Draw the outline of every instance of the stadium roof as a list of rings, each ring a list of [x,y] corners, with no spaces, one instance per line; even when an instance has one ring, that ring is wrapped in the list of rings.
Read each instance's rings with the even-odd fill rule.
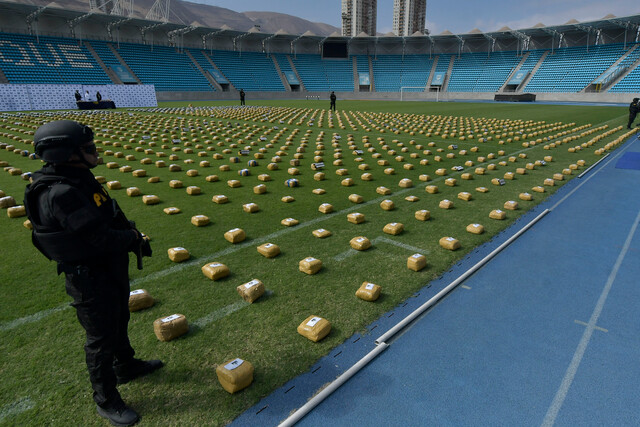
[[[257,28],[246,31],[238,31],[225,26],[218,28],[203,27],[199,22],[194,25],[187,25],[169,22],[161,22],[138,18],[131,18],[115,15],[111,15],[96,11],[87,13],[63,9],[52,3],[44,7],[40,6],[0,1],[0,10],[6,10],[24,14],[26,16],[37,14],[59,17],[70,22],[84,20],[81,18],[89,18],[95,22],[102,23],[106,26],[116,26],[120,23],[144,28],[161,28],[168,32],[188,28],[193,32],[204,36],[213,33],[223,34],[235,37],[245,34],[257,38],[265,38],[273,36],[273,34],[262,33]],[[581,32],[590,32],[608,29],[628,28],[635,29],[640,28],[640,15],[634,15],[623,17],[616,17],[612,15],[608,15],[599,20],[584,22],[580,22],[573,20],[561,25],[549,26],[538,24],[530,28],[514,30],[504,27],[497,31],[491,32],[485,32],[475,29],[466,34],[453,34],[447,30],[437,35],[428,35],[429,38],[435,41],[444,41],[454,39],[463,40],[489,37],[494,38],[512,38],[516,32],[522,35],[533,37],[539,36],[544,37],[552,33]],[[280,37],[293,39],[306,38],[322,40],[327,37],[316,35],[308,31],[301,35],[292,35],[279,31],[275,33]],[[376,39],[395,38],[399,36],[386,34],[379,36],[375,36]],[[335,32],[330,37],[343,37]],[[416,34],[408,37],[416,38]]]

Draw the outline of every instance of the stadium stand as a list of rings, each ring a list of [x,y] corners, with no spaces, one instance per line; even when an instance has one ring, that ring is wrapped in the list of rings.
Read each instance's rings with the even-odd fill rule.
[[[128,43],[120,43],[120,47],[116,50],[143,83],[155,85],[157,91],[213,91],[214,89],[204,76],[198,71],[188,56],[184,53],[178,53],[175,48],[164,46],[150,45],[140,45]]]
[[[448,91],[455,92],[495,92],[503,85],[508,77],[520,61],[522,59],[513,51],[508,52],[478,53],[466,53],[455,59],[448,87]]]
[[[271,58],[262,53],[256,52],[242,52],[232,51],[214,50],[209,52],[205,52],[233,85],[238,90],[243,89],[246,91],[284,91],[285,89]]]
[[[621,93],[638,92],[640,87],[640,66],[633,69],[617,83],[612,86],[609,90],[609,92],[616,93]],[[623,60],[619,65],[623,70],[633,66],[640,58],[640,45],[627,56]],[[633,46],[639,45],[637,44]]]
[[[10,83],[67,84],[110,84],[111,80],[93,57],[88,49],[76,40],[43,36],[37,37],[29,35],[0,33],[0,62],[2,70]]]
[[[350,60],[339,60],[335,59],[327,60],[322,60],[319,54],[298,54],[292,57],[294,65],[297,70],[299,75],[308,91],[354,91],[353,72],[353,62]]]
[[[585,88],[597,77],[601,74],[621,57],[625,51],[622,44],[611,44],[586,47],[576,47],[557,49],[552,54],[548,54],[540,67],[525,87],[525,92],[579,92]]]
[[[380,55],[372,61],[376,91],[381,92],[395,92],[399,91],[404,87],[409,88],[404,90],[415,92],[424,91],[433,62],[427,55],[385,55]]]

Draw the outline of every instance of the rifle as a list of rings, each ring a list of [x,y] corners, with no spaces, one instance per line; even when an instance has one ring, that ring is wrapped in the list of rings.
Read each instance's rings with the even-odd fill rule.
[[[151,257],[152,255],[152,249],[148,237],[142,233],[137,229],[134,221],[128,220],[115,199],[112,200],[114,215],[114,219],[116,226],[134,230],[138,234],[138,238],[131,251],[135,254],[137,261],[137,266],[138,270],[143,270],[143,263],[142,259],[144,256]]]

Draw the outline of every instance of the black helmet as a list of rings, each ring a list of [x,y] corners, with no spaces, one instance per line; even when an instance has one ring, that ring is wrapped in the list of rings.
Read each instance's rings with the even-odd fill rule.
[[[34,136],[35,153],[43,160],[53,163],[66,162],[79,147],[93,141],[93,132],[91,128],[75,121],[67,120],[60,120],[47,123],[38,128]]]

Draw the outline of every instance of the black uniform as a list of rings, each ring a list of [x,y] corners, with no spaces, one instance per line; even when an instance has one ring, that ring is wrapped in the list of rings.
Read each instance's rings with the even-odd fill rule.
[[[241,89],[240,94],[239,92],[240,96],[241,105],[245,105],[245,94],[244,90]]]
[[[99,103],[102,99],[102,96],[100,92],[98,90],[96,93],[96,98]]]
[[[76,90],[75,94],[74,95],[77,103],[78,102],[82,100],[82,95]]]
[[[72,305],[76,310],[78,319],[86,332],[85,354],[95,402],[102,406],[121,399],[116,387],[117,368],[133,361],[134,351],[129,342],[127,331],[129,318],[128,301],[129,297],[128,254],[138,240],[122,213],[118,219],[115,211],[117,207],[89,169],[49,164],[33,174],[33,180],[25,192],[25,205],[34,229],[33,237],[35,245],[48,257],[58,262],[58,271],[66,274],[66,291],[73,299]]]
[[[334,92],[331,92],[330,97],[330,110],[336,111],[336,96]]]
[[[629,117],[628,124],[627,128],[630,129],[632,124],[635,119],[637,114],[640,110],[640,105],[639,101],[640,101],[638,98],[634,98],[629,107]]]

